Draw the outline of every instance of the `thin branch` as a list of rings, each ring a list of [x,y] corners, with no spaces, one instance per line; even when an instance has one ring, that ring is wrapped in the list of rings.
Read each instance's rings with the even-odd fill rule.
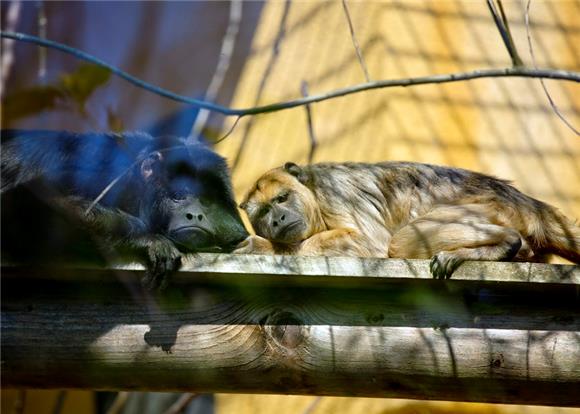
[[[57,395],[57,399],[53,408],[52,413],[53,414],[61,414],[67,394],[67,390],[59,390],[58,394]]]
[[[558,117],[563,121],[566,126],[570,129],[578,136],[580,136],[580,132],[565,118],[556,105],[551,96],[545,84],[544,80],[540,78],[541,85],[548,100],[552,108]],[[528,44],[529,50],[531,57],[533,66],[537,69],[537,64],[534,51],[531,37],[531,33],[529,19],[529,11],[531,3],[531,0],[528,0],[526,5],[525,12],[525,22]]]
[[[22,389],[18,389],[17,392],[16,399],[15,399],[12,411],[13,414],[23,414],[26,406],[26,403],[27,391]]]
[[[125,170],[120,174],[105,187],[101,192],[93,201],[85,211],[83,214],[88,215],[93,209],[108,192],[128,173],[140,162],[144,159],[139,159],[134,162]]]
[[[198,395],[189,393],[184,393],[180,398],[167,409],[163,414],[180,414],[186,409],[189,403]]]
[[[518,53],[512,37],[502,5],[501,0],[497,0],[501,11],[501,18],[492,0],[487,0],[487,4],[494,21],[509,54],[512,61],[513,67],[518,67],[523,66],[523,62],[520,57]]]
[[[510,43],[515,54],[516,60],[517,61],[513,63],[517,66],[523,66],[524,64],[518,52],[512,35],[510,26],[509,25],[509,21],[505,12],[503,5],[502,0],[497,0],[503,24],[506,30],[508,37],[509,43]]]
[[[310,140],[310,149],[308,157],[308,164],[312,163],[314,156],[316,150],[318,145],[318,141],[316,138],[313,126],[311,108],[311,104],[307,104],[303,107],[305,107],[307,119],[307,123],[308,133]],[[301,87],[301,92],[304,97],[308,97],[308,85],[306,81],[303,81]]]
[[[130,393],[128,392],[120,391],[122,392],[118,392],[113,402],[106,412],[106,414],[119,414],[122,410],[126,404],[127,401]]]
[[[320,403],[322,399],[322,398],[320,395],[313,400],[305,410],[303,414],[312,414],[317,407]]]
[[[221,142],[227,138],[234,130],[238,123],[242,117],[243,116],[238,116],[235,120],[232,126],[225,135],[220,138],[213,143],[216,144],[217,144]]]
[[[511,67],[509,68],[474,70],[475,71],[447,74],[443,74],[421,77],[387,80],[381,80],[360,84],[338,89],[326,93],[315,95],[311,95],[307,98],[297,99],[256,107],[244,109],[237,109],[229,110],[238,115],[251,115],[267,113],[292,108],[311,103],[319,102],[360,92],[370,90],[393,87],[407,87],[428,84],[449,83],[483,78],[506,77],[523,77],[556,79],[580,82],[580,72],[576,72],[552,69],[533,69],[521,67]]]
[[[215,101],[223,83],[231,62],[242,17],[242,0],[231,0],[230,5],[230,10],[228,26],[223,40],[216,69],[208,87],[204,100],[209,101]],[[211,112],[207,109],[200,110],[192,127],[190,138],[194,140],[197,138],[203,129]]]
[[[323,94],[311,95],[309,97],[266,105],[240,109],[232,109],[219,105],[179,95],[150,84],[132,76],[109,64],[84,52],[56,42],[40,39],[34,36],[20,33],[12,33],[1,31],[0,36],[32,43],[45,47],[51,47],[109,69],[113,73],[146,90],[171,99],[217,112],[227,116],[238,116],[262,114],[288,109],[311,103],[319,102],[368,90],[393,87],[406,87],[427,84],[447,83],[484,78],[507,77],[545,78],[580,82],[580,72],[569,71],[554,69],[536,69],[521,67],[515,67],[495,69],[485,69],[466,72],[400,79],[374,81],[338,89]]]
[[[362,54],[362,51],[357,40],[351,18],[350,14],[346,0],[342,0],[342,4],[348,24],[351,36],[359,62],[364,73],[367,82],[371,82],[371,80],[367,66]]]
[[[47,28],[48,20],[46,14],[45,3],[41,1],[37,3],[38,12],[38,16],[37,21],[39,37],[42,39],[46,39],[47,32]],[[44,49],[39,49],[39,54],[38,71],[37,75],[41,82],[45,81],[47,70],[47,51]]]
[[[92,210],[113,187],[135,167],[140,163],[144,161],[148,157],[153,153],[147,153],[138,158],[128,167],[107,185],[101,192],[93,201],[85,211],[84,214],[88,215]],[[170,151],[177,148],[185,147],[185,145],[177,145],[156,150],[156,152],[165,152]]]
[[[6,82],[9,76],[14,60],[14,39],[6,39],[2,41],[2,47],[3,51],[0,58],[2,70],[1,72],[0,93],[0,98],[3,96],[5,89]],[[20,1],[14,1],[9,4],[6,16],[6,25],[8,30],[12,31],[16,30],[19,20],[22,2]]]
[[[44,47],[52,48],[108,69],[116,75],[140,87],[162,96],[181,102],[222,113],[229,115],[241,115],[232,113],[227,108],[200,100],[195,99],[179,95],[146,82],[129,74],[114,66],[94,56],[80,50],[57,42],[18,32],[12,32],[0,31],[0,36],[4,38],[9,38],[38,45]]]
[[[83,214],[88,215],[109,191],[124,177],[134,168],[140,163],[144,161],[148,157],[152,154],[151,153],[147,153],[138,158],[128,167],[122,172],[105,187],[97,196],[85,210]],[[241,118],[239,115],[230,129],[225,135],[214,143],[218,143],[222,141],[228,137],[233,131]],[[187,145],[177,145],[156,150],[156,152],[164,153],[178,148],[183,148]]]

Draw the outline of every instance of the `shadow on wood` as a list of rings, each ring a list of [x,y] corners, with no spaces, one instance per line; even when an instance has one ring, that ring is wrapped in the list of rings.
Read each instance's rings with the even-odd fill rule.
[[[2,285],[2,387],[150,390],[205,392],[244,392],[389,397],[580,406],[580,270],[577,266],[513,263],[465,263],[449,281],[431,280],[427,261],[305,257],[240,256],[203,254],[191,256],[165,292],[152,294],[140,290],[140,267],[105,269],[51,269],[4,267]]]

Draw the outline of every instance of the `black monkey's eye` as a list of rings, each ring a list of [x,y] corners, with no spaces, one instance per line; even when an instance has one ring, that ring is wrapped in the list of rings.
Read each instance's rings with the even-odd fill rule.
[[[182,201],[186,199],[187,195],[185,192],[173,192],[175,193],[171,194],[171,199],[174,201]]]
[[[168,168],[173,176],[181,176],[192,177],[196,176],[197,172],[195,166],[190,163],[186,162],[177,162],[172,165]]]
[[[274,201],[277,203],[283,203],[288,200],[289,193],[283,193],[275,198]]]

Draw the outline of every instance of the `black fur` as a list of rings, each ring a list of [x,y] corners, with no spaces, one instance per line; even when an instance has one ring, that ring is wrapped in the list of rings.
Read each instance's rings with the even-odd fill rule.
[[[56,263],[65,262],[98,262],[140,260],[149,267],[147,284],[155,286],[162,282],[165,275],[176,270],[180,264],[181,252],[206,251],[230,251],[247,236],[234,201],[227,165],[224,159],[201,144],[186,145],[183,139],[172,137],[155,138],[143,133],[114,134],[110,133],[77,134],[59,131],[36,131],[2,130],[1,180],[2,202],[2,245],[3,261]],[[91,208],[92,203],[100,197],[98,203]]]

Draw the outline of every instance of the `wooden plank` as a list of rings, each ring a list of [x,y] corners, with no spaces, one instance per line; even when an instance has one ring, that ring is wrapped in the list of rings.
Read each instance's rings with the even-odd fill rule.
[[[268,276],[275,277],[325,277],[324,282],[332,281],[342,283],[337,277],[347,278],[406,279],[432,279],[429,270],[429,260],[338,257],[317,257],[269,255],[241,255],[201,253],[184,256],[181,272],[176,276],[175,280],[192,280],[201,276],[216,277],[226,277],[233,276],[238,279],[242,277]],[[580,265],[556,265],[540,263],[496,262],[467,262],[458,267],[451,280],[460,281],[535,283],[580,284]],[[117,278],[120,273],[128,277],[135,271],[142,271],[143,267],[137,264],[115,266],[116,274],[107,269],[103,271],[91,267],[73,266],[69,268],[59,268],[47,273],[45,269],[13,267],[10,273],[28,273],[37,278],[76,279],[79,269],[85,274],[85,278],[103,279],[109,277]]]
[[[518,275],[503,283],[493,279],[434,281],[425,273],[427,262],[415,262],[424,270],[411,279],[414,269],[392,275],[392,261],[379,261],[375,268],[364,267],[366,260],[357,261],[358,271],[349,276],[345,263],[353,270],[353,261],[342,259],[201,255],[189,263],[165,292],[152,294],[141,290],[138,279],[142,273],[135,268],[94,273],[70,269],[50,280],[54,270],[3,268],[2,294],[2,387],[108,389],[211,392],[237,392],[367,396],[580,406],[580,300],[576,283],[578,267],[541,265],[515,264],[469,264],[484,267],[496,265],[497,276],[515,274],[505,269],[545,269],[545,277],[526,276],[535,283],[523,283]],[[293,283],[268,283],[274,277]],[[405,261],[395,261],[398,270]],[[324,281],[316,284],[308,283],[312,279]],[[346,280],[350,283],[326,283]]]
[[[411,279],[432,279],[429,270],[429,260],[338,257],[322,257],[255,255],[230,255],[200,254],[187,257],[182,270],[199,273],[215,273],[244,275],[251,274],[299,276],[369,277],[376,278]],[[469,262],[463,264],[453,275],[453,280],[523,282],[542,283],[565,283],[580,284],[580,266],[570,265],[553,265],[537,263],[477,262]]]

